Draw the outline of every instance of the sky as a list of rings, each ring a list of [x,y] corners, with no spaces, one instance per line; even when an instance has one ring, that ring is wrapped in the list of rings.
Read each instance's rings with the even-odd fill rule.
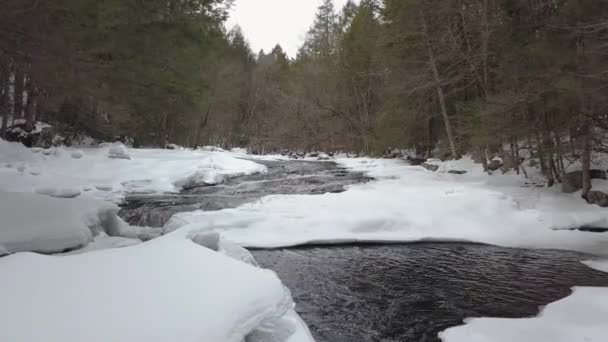
[[[315,16],[316,10],[323,0],[236,0],[227,24],[230,29],[236,24],[241,26],[255,54],[262,48],[268,53],[278,42],[290,57],[295,57],[299,46],[301,46],[306,33],[312,24]],[[333,0],[337,12],[348,0]]]

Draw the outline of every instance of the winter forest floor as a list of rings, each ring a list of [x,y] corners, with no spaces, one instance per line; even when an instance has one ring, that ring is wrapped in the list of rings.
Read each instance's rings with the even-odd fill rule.
[[[118,144],[77,150],[72,148],[34,149],[0,141],[0,213],[3,221],[0,231],[0,283],[0,330],[7,341],[166,341],[170,340],[218,342],[263,341],[313,341],[307,327],[297,315],[291,295],[274,272],[258,268],[247,248],[282,248],[309,244],[330,245],[358,242],[395,243],[430,241],[473,242],[505,247],[574,251],[592,254],[588,266],[608,273],[608,234],[584,232],[576,228],[608,228],[607,209],[589,205],[580,199],[580,193],[564,194],[557,189],[536,186],[515,173],[488,175],[469,159],[448,163],[436,162],[440,169],[435,173],[399,160],[337,157],[330,162],[374,178],[372,182],[348,185],[344,192],[328,191],[318,195],[279,192],[232,208],[213,211],[198,210],[174,214],[163,227],[134,227],[118,218],[119,206],[129,194],[148,195],[179,192],[188,188],[224,184],[237,177],[271,174],[265,164],[286,162],[283,156],[253,156],[238,148],[230,152],[211,148],[200,150],[158,150],[130,149]],[[577,287],[571,296],[545,307],[539,317],[524,319],[474,318],[438,334],[445,341],[602,341],[608,334],[608,288]],[[450,174],[450,170],[468,171],[464,174]]]

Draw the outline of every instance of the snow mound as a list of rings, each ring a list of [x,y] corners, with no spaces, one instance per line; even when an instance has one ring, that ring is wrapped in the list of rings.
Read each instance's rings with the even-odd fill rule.
[[[608,334],[608,289],[602,288],[576,287],[572,295],[560,301],[550,304],[544,308],[538,317],[525,319],[480,318],[469,320],[466,325],[449,329],[439,334],[440,338],[445,342],[511,342],[515,341],[528,342],[571,342],[575,341],[596,342],[605,341]]]
[[[200,148],[201,151],[210,152],[227,152],[223,148],[215,146],[204,146]]]
[[[59,199],[33,194],[0,192],[0,215],[2,219],[0,225],[0,243],[8,253],[27,251],[50,253],[60,252],[85,246],[92,241],[94,232],[115,229],[118,207],[106,202],[82,199],[75,200]]]
[[[121,159],[130,160],[131,158],[125,145],[121,143],[114,143],[110,148],[108,152],[108,157],[112,159]]]
[[[77,341],[98,342],[164,342],[168,341],[193,342],[229,342],[254,341],[260,332],[272,337],[267,341],[284,341],[294,329],[293,325],[286,324],[285,320],[294,322],[291,297],[273,272],[256,268],[199,246],[180,236],[166,236],[150,242],[130,247],[68,256],[56,257],[25,253],[17,254],[0,259],[0,274],[11,274],[0,282],[0,300],[3,308],[0,312],[3,340],[14,342],[46,341],[51,342]],[[288,342],[307,341],[291,339]],[[101,291],[91,290],[101,287]]]

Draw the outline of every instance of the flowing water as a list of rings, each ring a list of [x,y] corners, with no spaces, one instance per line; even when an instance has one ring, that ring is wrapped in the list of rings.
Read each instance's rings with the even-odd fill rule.
[[[369,245],[301,248],[252,252],[261,266],[275,271],[290,290],[297,305],[296,309],[308,324],[317,342],[341,342],[438,341],[438,332],[461,324],[467,317],[495,317],[518,318],[534,316],[538,313],[539,307],[568,296],[572,286],[608,286],[608,274],[592,270],[579,262],[590,257],[581,254],[561,251],[512,249],[484,245],[444,243],[422,243],[402,245]]]
[[[255,250],[253,254],[262,267],[273,269],[292,292],[298,311],[310,327],[317,342],[399,342],[438,341],[437,333],[447,328],[462,324],[463,319],[470,317],[504,317],[517,318],[534,316],[538,313],[539,307],[568,296],[572,286],[608,286],[608,275],[588,268],[579,262],[590,256],[565,251],[510,249],[484,245],[447,243],[421,243],[398,245],[361,245],[304,247],[278,250]],[[369,181],[363,174],[349,172],[332,162],[266,161],[267,173],[233,178],[221,185],[193,187],[178,194],[130,194],[120,215],[131,224],[161,227],[174,213],[197,210],[216,210],[235,207],[271,194],[318,194],[344,191],[347,185]]]

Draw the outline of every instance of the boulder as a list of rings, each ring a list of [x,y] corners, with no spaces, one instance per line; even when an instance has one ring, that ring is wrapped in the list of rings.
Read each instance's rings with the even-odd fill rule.
[[[414,157],[408,156],[406,159],[410,164],[414,166],[418,166],[421,165],[427,161],[427,158]]]
[[[449,170],[448,173],[453,174],[459,175],[463,175],[467,173],[467,171],[461,170]]]
[[[432,164],[425,162],[421,164],[421,166],[430,171],[435,172],[439,169],[439,166],[437,165]]]
[[[71,153],[71,157],[75,159],[79,159],[83,157],[83,152],[79,150],[76,150]]]
[[[488,170],[491,171],[496,171],[500,169],[503,165],[502,161],[495,159],[488,163]]]
[[[582,171],[576,171],[564,174],[560,177],[562,184],[562,191],[565,193],[573,193],[583,188],[583,178]],[[607,175],[605,171],[601,170],[591,170],[590,173],[591,179],[607,179]]]
[[[590,204],[595,204],[601,207],[608,207],[608,194],[604,192],[598,191],[590,191],[587,196],[587,202]]]

